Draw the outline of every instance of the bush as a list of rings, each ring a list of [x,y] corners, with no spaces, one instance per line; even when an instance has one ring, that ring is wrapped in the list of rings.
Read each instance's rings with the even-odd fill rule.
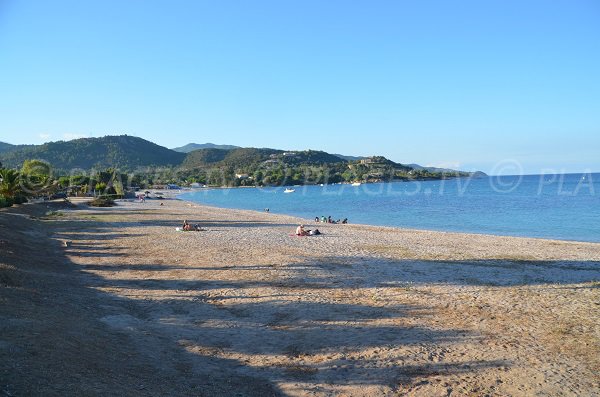
[[[114,201],[110,198],[106,197],[99,197],[92,200],[89,204],[90,206],[97,207],[110,207],[114,205]]]
[[[11,198],[0,195],[0,208],[6,207],[10,207],[14,204],[14,200]]]
[[[14,203],[17,204],[22,204],[27,202],[28,201],[26,197],[22,195],[18,195],[14,197]]]

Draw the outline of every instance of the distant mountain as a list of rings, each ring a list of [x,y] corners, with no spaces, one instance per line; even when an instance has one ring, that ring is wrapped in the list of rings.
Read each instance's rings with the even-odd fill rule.
[[[237,148],[229,150],[210,148],[192,151],[188,154],[182,165],[185,168],[200,168],[208,166],[228,166],[240,168],[246,167],[260,163],[268,162],[293,165],[304,164],[327,164],[344,162],[345,161],[336,156],[320,151],[309,150],[303,151],[287,151],[265,148]]]
[[[407,165],[415,170],[425,170],[431,172],[443,172],[447,173],[456,172],[457,170],[450,169],[446,168],[430,167],[427,167],[416,164],[412,163],[414,164],[409,164]]]
[[[360,156],[352,156],[337,154],[332,154],[335,156],[344,160],[349,161],[357,161],[362,160],[367,158],[368,157]]]
[[[183,162],[182,165],[185,168],[197,168],[216,164],[224,160],[229,152],[228,150],[212,148],[208,148],[204,149],[199,149],[188,153]]]
[[[288,164],[331,164],[343,162],[348,162],[345,160],[340,161],[340,157],[328,153],[323,151],[313,150],[305,150],[303,151],[292,151],[284,152],[279,158],[283,163]]]
[[[138,168],[147,166],[180,167],[182,171],[189,170],[204,170],[211,168],[228,167],[237,172],[249,172],[263,166],[269,169],[281,166],[326,165],[334,165],[340,174],[352,170],[365,171],[360,167],[347,167],[349,162],[359,162],[371,169],[372,175],[383,174],[391,169],[408,173],[410,170],[453,173],[458,171],[443,168],[423,167],[417,164],[404,164],[396,163],[381,156],[360,157],[332,154],[316,150],[288,151],[266,148],[243,148],[231,145],[197,144],[189,144],[176,150],[169,149],[138,137],[123,135],[97,138],[84,138],[68,141],[49,142],[42,145],[16,145],[0,142],[0,163],[9,168],[20,168],[25,160],[35,159],[47,161],[59,172],[66,172],[78,168],[88,171],[92,169],[100,170],[113,167],[125,171],[132,171]],[[183,152],[194,147],[204,147],[200,149]]]
[[[13,149],[17,146],[15,145],[9,144],[4,142],[0,142],[0,153],[12,150]]]
[[[127,170],[132,170],[141,166],[172,166],[181,164],[186,155],[166,148],[137,137],[124,135],[120,136],[107,136],[100,138],[84,138],[68,141],[49,142],[42,145],[26,146],[18,149],[0,153],[0,161],[6,166],[16,168],[20,167],[25,160],[36,159],[47,161],[55,168],[61,170],[69,170],[75,168],[81,168],[87,170],[92,168],[103,169],[111,167]]]
[[[435,172],[452,173],[459,172],[461,171],[446,168],[428,167],[423,166],[414,163],[410,164],[406,164],[394,163],[394,165],[398,166],[402,166],[407,168],[411,168],[415,170],[422,170],[431,172]],[[337,154],[333,154],[343,160],[350,161],[356,161],[365,160],[371,157],[359,156],[352,156]],[[391,162],[390,159],[386,161]]]
[[[407,165],[415,170],[424,170],[429,172],[440,173],[448,173],[452,174],[457,173],[462,171],[446,168],[431,167],[427,167],[416,164],[409,164]],[[470,172],[471,176],[474,177],[478,178],[483,177],[487,177],[487,174],[481,171],[477,171],[475,172]]]
[[[399,163],[397,163],[382,156],[371,156],[360,160],[362,164],[363,162],[368,165],[377,165],[390,166],[397,170],[402,170],[407,172],[413,169],[411,166]]]
[[[195,150],[204,149],[219,149],[228,150],[240,148],[239,146],[229,145],[220,145],[211,143],[199,144],[194,143],[190,143],[180,147],[174,148],[170,150],[172,150],[183,153],[187,153],[191,152]]]

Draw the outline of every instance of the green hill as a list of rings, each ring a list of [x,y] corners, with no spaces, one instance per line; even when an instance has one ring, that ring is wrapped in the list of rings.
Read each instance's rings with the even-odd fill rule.
[[[236,149],[240,146],[228,145],[221,145],[210,143],[200,144],[192,143],[180,147],[170,149],[182,153],[188,153],[196,150],[203,149],[222,149],[227,150]]]
[[[287,164],[292,164],[296,165],[301,164],[309,164],[318,165],[323,164],[346,163],[347,161],[338,157],[338,156],[327,153],[323,151],[307,150],[303,151],[297,151],[285,152],[279,157],[281,161]]]
[[[335,156],[347,161],[358,161],[366,158],[367,157],[361,156],[353,156],[338,154],[332,154]]]
[[[123,135],[121,136],[107,136],[100,138],[84,138],[68,141],[51,142],[41,145],[28,146],[0,153],[0,161],[6,166],[16,168],[20,167],[25,160],[34,159],[47,161],[57,170],[67,170],[78,168],[88,170],[92,168],[103,169],[111,167],[126,170],[132,170],[138,167],[149,166],[175,166],[181,164],[186,155],[174,151],[137,137]]]
[[[224,160],[228,153],[228,150],[220,149],[214,149],[203,149],[195,150],[187,154],[182,164],[183,167],[192,169],[216,164]]]
[[[9,151],[14,149],[18,146],[10,144],[4,142],[0,142],[0,153]]]
[[[311,175],[310,183],[325,183],[325,175],[330,175],[329,182],[342,181],[377,181],[391,179],[426,179],[447,177],[437,170],[418,168],[414,166],[396,163],[381,156],[373,156],[349,160],[318,150],[288,151],[265,148],[206,148],[183,153],[168,149],[138,137],[122,135],[97,138],[85,138],[69,141],[48,142],[42,145],[14,145],[0,142],[0,163],[9,168],[20,168],[25,160],[43,160],[51,164],[58,174],[66,174],[77,168],[87,171],[114,168],[127,172],[138,170],[143,172],[144,167],[168,167],[178,175],[171,178],[195,179],[201,181],[216,170],[218,174],[227,175],[231,179],[226,183],[239,183],[233,179],[236,174],[245,174],[253,177],[244,181],[251,184],[255,180],[267,181],[271,184],[286,180],[291,183],[301,183],[304,175]],[[468,176],[470,173],[461,173],[454,176]]]
[[[193,151],[188,154],[182,165],[185,168],[191,169],[198,168],[203,168],[207,166],[228,166],[241,168],[259,164],[270,159],[272,155],[277,155],[284,152],[282,150],[249,148],[239,148],[231,150],[215,149],[202,149]]]
[[[188,154],[182,165],[184,168],[193,169],[198,168],[228,166],[241,169],[253,166],[270,163],[275,164],[298,165],[314,165],[340,163],[345,163],[346,161],[336,156],[320,151],[309,150],[305,151],[287,151],[264,148],[238,148],[229,150],[219,149],[202,149],[193,151]]]

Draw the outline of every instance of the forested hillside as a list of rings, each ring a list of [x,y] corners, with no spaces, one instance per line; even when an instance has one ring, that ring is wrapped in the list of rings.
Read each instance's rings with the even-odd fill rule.
[[[471,176],[471,173],[461,173],[450,170],[436,170],[413,167],[394,162],[382,156],[361,157],[356,160],[349,160],[319,150],[288,151],[265,148],[206,148],[183,153],[168,149],[138,137],[123,135],[52,142],[41,145],[12,145],[0,142],[0,162],[5,167],[20,170],[27,160],[41,160],[47,162],[55,175],[89,174],[91,170],[130,173],[134,171],[140,185],[172,183],[186,185],[194,182],[214,186],[251,186],[297,184],[313,184],[347,182],[373,182],[397,180],[413,180],[436,179]]]
[[[173,148],[171,149],[178,152],[187,153],[201,149],[222,149],[229,150],[239,148],[239,146],[229,145],[220,145],[211,143],[199,144],[194,143],[190,143],[180,147]]]
[[[0,160],[5,166],[19,168],[25,160],[34,159],[43,160],[51,164],[56,170],[68,170],[76,168],[87,170],[93,168],[100,169],[112,167],[127,170],[131,170],[143,166],[175,166],[181,164],[186,155],[174,151],[137,137],[124,135],[120,136],[108,136],[100,138],[84,138],[68,141],[49,142],[42,145],[28,146],[16,150],[0,153]]]

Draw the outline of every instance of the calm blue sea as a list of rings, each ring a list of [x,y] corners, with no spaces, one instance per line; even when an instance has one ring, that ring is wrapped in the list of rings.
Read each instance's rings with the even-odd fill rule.
[[[401,182],[366,184],[356,187],[349,185],[297,186],[294,193],[285,194],[281,188],[199,189],[179,196],[178,198],[218,207],[256,210],[261,211],[268,207],[272,213],[289,214],[311,219],[317,216],[331,216],[335,219],[348,218],[350,223],[402,227],[446,231],[452,231],[600,242],[600,173],[582,174],[510,176],[419,182]]]

